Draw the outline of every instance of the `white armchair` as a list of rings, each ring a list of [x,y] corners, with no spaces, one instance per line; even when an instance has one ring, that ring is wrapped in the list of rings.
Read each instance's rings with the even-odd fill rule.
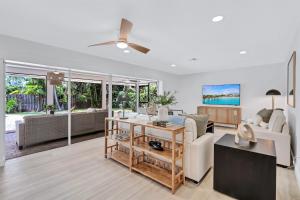
[[[274,110],[270,119],[269,123],[267,127],[262,127],[258,125],[252,124],[251,125],[255,134],[256,138],[266,139],[273,140],[275,144],[276,153],[277,159],[277,164],[279,164],[285,166],[290,166],[290,162],[291,138],[289,131],[288,124],[286,123],[286,119],[282,110]]]
[[[277,132],[271,131],[268,129],[255,125],[251,125],[255,133],[256,138],[266,139],[271,140],[273,140],[275,144],[275,147],[277,159],[277,164],[279,164],[285,166],[290,166],[290,153],[291,137],[289,133],[284,131],[285,132]]]

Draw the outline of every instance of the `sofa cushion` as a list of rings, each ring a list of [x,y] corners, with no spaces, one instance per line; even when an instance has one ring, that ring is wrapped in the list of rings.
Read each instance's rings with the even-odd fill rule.
[[[265,108],[261,110],[256,114],[262,117],[262,121],[266,123],[269,123],[270,118],[273,112],[273,110],[271,109],[267,109]]]
[[[286,121],[286,119],[284,115],[283,111],[279,110],[274,110],[269,122],[269,130],[276,132],[281,132],[284,124]]]
[[[257,114],[255,117],[254,122],[253,121],[254,125],[259,125],[262,121],[262,117],[261,116]]]
[[[289,134],[289,127],[287,123],[284,123],[282,130],[282,134]]]

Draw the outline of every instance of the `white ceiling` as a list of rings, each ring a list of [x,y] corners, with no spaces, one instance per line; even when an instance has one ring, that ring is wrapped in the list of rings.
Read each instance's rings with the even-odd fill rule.
[[[300,17],[300,1],[296,0],[147,0],[42,0],[0,0],[0,34],[12,36],[41,43],[94,55],[150,68],[178,74],[187,74],[206,71],[245,67],[282,62],[286,60],[288,51],[291,45]],[[133,22],[134,26],[129,39],[152,49],[147,55],[132,51],[128,54],[124,54],[121,50],[115,47],[101,47],[87,48],[89,44],[117,39],[121,17],[126,18]],[[218,15],[224,15],[224,20],[219,23],[212,23],[211,19]],[[244,49],[248,52],[245,56],[238,53]],[[197,57],[197,61],[190,61],[192,57]],[[173,63],[177,64],[175,68],[169,67]]]

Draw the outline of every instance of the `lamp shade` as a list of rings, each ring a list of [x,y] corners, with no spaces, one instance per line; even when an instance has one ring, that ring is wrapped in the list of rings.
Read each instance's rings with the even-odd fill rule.
[[[275,89],[271,89],[267,91],[266,94],[267,95],[281,95],[281,92]]]

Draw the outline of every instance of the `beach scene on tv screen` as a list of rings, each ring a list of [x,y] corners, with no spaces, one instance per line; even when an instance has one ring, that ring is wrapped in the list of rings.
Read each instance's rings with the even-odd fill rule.
[[[204,85],[202,89],[203,99],[203,104],[220,105],[240,105],[240,85],[238,84],[225,84],[223,85]]]

